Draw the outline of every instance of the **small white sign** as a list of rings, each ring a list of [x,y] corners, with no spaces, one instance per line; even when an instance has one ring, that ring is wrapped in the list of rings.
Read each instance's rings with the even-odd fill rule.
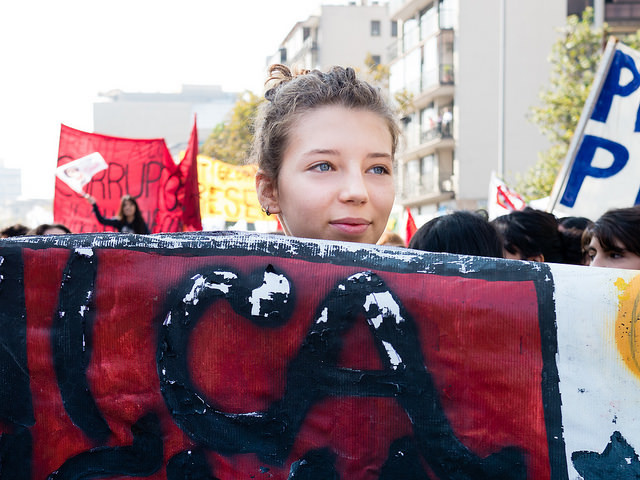
[[[99,152],[95,152],[72,161],[61,166],[56,169],[56,176],[62,181],[79,194],[84,195],[83,187],[90,182],[92,177],[97,173],[108,168],[107,163]]]

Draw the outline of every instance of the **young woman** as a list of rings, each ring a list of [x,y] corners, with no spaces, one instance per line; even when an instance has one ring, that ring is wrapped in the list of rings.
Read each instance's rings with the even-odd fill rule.
[[[393,164],[398,135],[394,114],[378,89],[358,79],[351,68],[334,67],[326,73],[315,70],[294,74],[285,65],[272,65],[269,71],[268,90],[258,115],[252,157],[259,167],[256,177],[256,185],[259,201],[267,214],[277,214],[286,234],[299,237],[368,243],[374,244],[384,232],[394,199]]]
[[[583,236],[583,242],[590,266],[640,270],[640,206],[609,210],[596,221],[585,229]]]
[[[149,230],[140,212],[138,205],[134,198],[129,195],[122,196],[120,207],[117,216],[113,218],[104,218],[100,212],[94,197],[87,195],[86,198],[92,204],[94,213],[97,219],[101,224],[112,227],[122,233],[150,234]]]
[[[566,253],[568,240],[562,232],[558,230],[558,222],[555,216],[550,213],[527,207],[520,211],[513,211],[505,215],[496,218],[491,222],[503,239],[504,257],[508,259],[515,259],[541,262],[564,263],[570,263],[567,259]]]

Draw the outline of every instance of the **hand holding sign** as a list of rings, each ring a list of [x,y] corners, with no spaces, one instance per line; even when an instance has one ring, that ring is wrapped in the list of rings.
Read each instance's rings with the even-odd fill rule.
[[[83,187],[90,182],[92,177],[100,171],[107,169],[107,163],[99,152],[95,152],[72,161],[61,166],[56,169],[56,176],[76,192],[86,197]]]

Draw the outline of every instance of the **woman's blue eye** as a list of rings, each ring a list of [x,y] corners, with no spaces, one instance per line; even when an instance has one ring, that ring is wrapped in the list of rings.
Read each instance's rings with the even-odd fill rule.
[[[321,163],[314,166],[316,167],[313,167],[319,171],[324,172],[330,171],[331,168],[329,164],[327,163]]]
[[[380,174],[385,174],[388,172],[386,168],[382,166],[376,166],[371,169],[372,173],[382,175]]]

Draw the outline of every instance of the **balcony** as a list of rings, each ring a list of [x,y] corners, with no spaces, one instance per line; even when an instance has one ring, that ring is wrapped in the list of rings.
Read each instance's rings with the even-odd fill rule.
[[[454,34],[453,30],[441,30],[435,35],[429,38],[394,61],[391,66],[391,77],[390,81],[391,89],[394,94],[403,90],[413,94],[416,99],[426,94],[431,95],[434,91],[443,86],[453,86],[455,82],[453,58],[453,46]],[[447,95],[452,94],[452,88],[447,90]]]
[[[453,124],[452,120],[445,124],[440,124],[435,127],[420,133],[420,143],[424,144],[437,140],[452,138]]]
[[[640,19],[640,4],[636,3],[617,2],[615,3],[608,3],[605,7],[605,15],[606,21],[610,23],[623,22],[638,22]]]
[[[423,157],[414,159],[401,166],[402,184],[398,190],[398,198],[404,206],[418,206],[442,202],[454,197],[453,187],[454,183],[453,179],[452,158],[449,154],[431,154]]]
[[[397,20],[404,20],[408,18],[416,12],[427,6],[433,0],[389,0],[389,13],[392,19]]]

